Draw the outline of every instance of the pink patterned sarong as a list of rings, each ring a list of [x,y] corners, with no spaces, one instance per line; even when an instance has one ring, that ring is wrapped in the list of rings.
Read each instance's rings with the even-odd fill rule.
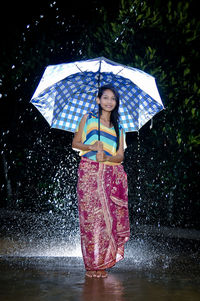
[[[112,266],[124,257],[124,244],[128,241],[130,234],[128,207],[128,197],[127,176],[122,165],[108,165],[101,163],[82,157],[79,167],[78,174],[78,182],[77,191],[78,195],[79,217],[80,223],[81,243],[83,258],[86,270],[103,270]]]

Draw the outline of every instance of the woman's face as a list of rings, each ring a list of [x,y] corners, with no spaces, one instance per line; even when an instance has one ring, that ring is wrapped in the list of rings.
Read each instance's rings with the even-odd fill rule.
[[[114,94],[111,90],[107,89],[103,92],[103,93],[101,97],[102,98],[97,98],[97,103],[101,105],[102,110],[109,112],[112,112],[114,109],[116,105],[116,99]]]

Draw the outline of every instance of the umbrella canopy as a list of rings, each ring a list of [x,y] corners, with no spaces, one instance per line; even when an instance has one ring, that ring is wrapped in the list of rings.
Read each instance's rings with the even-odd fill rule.
[[[122,65],[102,57],[99,58],[56,65],[51,65],[46,68],[41,80],[31,100],[32,104],[36,107],[49,123],[51,127],[73,132],[75,131],[83,115],[90,111],[98,110],[98,106],[96,102],[97,93],[100,86],[107,85],[112,85],[118,90],[120,97],[120,105],[119,109],[120,117],[120,123],[126,132],[137,131],[155,115],[164,108],[156,85],[155,78],[148,74],[138,69]]]

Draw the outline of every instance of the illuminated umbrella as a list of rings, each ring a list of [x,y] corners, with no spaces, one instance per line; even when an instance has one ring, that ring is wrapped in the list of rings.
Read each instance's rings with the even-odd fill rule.
[[[83,115],[91,111],[98,111],[98,106],[96,102],[97,93],[100,86],[107,85],[112,85],[118,90],[120,97],[120,105],[119,109],[120,117],[120,123],[126,132],[137,131],[155,115],[164,108],[158,91],[154,77],[138,69],[122,65],[102,57],[93,59],[55,65],[51,65],[46,68],[41,80],[31,100],[32,104],[36,107],[49,123],[51,127],[68,131],[75,132],[80,121]]]

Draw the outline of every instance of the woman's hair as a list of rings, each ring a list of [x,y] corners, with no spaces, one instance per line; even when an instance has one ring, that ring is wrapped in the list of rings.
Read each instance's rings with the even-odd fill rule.
[[[98,96],[100,99],[103,94],[105,90],[111,90],[115,96],[116,104],[116,105],[113,111],[111,112],[110,121],[113,125],[117,136],[117,145],[116,150],[118,150],[119,146],[119,111],[119,94],[117,90],[111,85],[105,85],[101,87],[100,86],[97,97]],[[99,107],[99,111],[101,117],[102,111],[101,105],[100,104]]]

